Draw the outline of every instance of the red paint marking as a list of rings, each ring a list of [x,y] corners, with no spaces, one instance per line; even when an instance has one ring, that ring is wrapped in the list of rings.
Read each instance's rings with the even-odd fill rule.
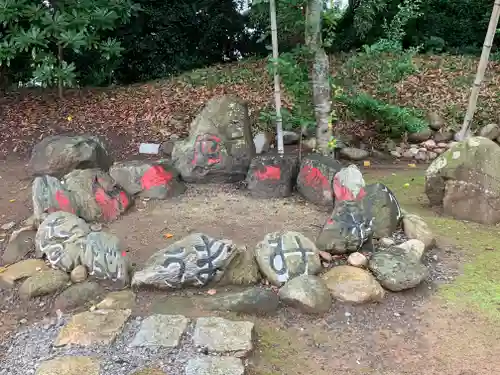
[[[334,224],[334,220],[332,218],[328,218],[330,219],[327,219],[327,224],[330,225]]]
[[[104,220],[113,220],[117,218],[120,214],[119,204],[118,199],[113,199],[106,193],[102,187],[98,187],[95,191],[95,197],[96,201],[101,208],[102,213]]]
[[[121,257],[126,257],[127,255],[126,251],[122,251],[121,255],[123,256]]]
[[[206,158],[209,165],[212,165],[221,163],[221,158],[220,153],[222,140],[218,137],[210,134],[196,136],[197,137],[194,144],[194,156],[192,162],[193,165],[197,165],[200,157],[200,152],[202,158]]]
[[[130,204],[130,201],[127,195],[124,191],[122,191],[119,193],[119,197],[118,199],[122,206],[122,208],[128,208]]]
[[[330,185],[328,180],[322,173],[318,168],[307,165],[301,169],[301,174],[303,178],[305,185],[316,188],[319,187],[325,189],[331,190]]]
[[[73,213],[75,212],[70,200],[63,191],[59,190],[57,190],[55,194],[55,198],[59,206],[59,209],[63,211]],[[56,209],[53,210],[56,211]]]
[[[257,179],[262,181],[265,180],[280,180],[281,178],[281,171],[279,167],[273,166],[265,166],[263,171],[259,171],[259,170],[255,171],[255,175]]]
[[[167,185],[173,178],[173,174],[171,172],[167,172],[162,166],[156,165],[148,169],[144,174],[141,179],[141,186],[143,190],[148,190],[154,187]]]
[[[348,188],[344,186],[343,187],[336,176],[334,179],[333,187],[334,185],[334,190],[335,198],[340,201],[349,200],[356,200],[358,201],[364,198],[366,194],[365,188],[361,188],[358,194],[355,196],[353,192]]]

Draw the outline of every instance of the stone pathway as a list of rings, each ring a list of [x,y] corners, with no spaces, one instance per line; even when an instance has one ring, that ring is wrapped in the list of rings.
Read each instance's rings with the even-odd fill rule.
[[[96,310],[81,313],[71,316],[62,316],[50,322],[38,322],[17,333],[5,345],[6,353],[0,375],[24,375],[28,374],[45,375],[156,375],[243,375],[245,371],[244,359],[253,348],[252,337],[255,324],[247,321],[232,321],[217,317],[205,317],[192,320],[181,315],[153,315],[143,318],[130,318],[130,310]]]

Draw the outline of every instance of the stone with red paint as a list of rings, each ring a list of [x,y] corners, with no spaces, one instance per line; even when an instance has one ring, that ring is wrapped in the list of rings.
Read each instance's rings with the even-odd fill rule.
[[[77,213],[77,205],[73,196],[61,182],[61,181],[54,177],[50,176],[41,176],[34,179],[32,187],[32,197],[34,212],[34,218],[39,222],[43,221],[44,215],[54,212],[62,211],[72,213]]]
[[[251,162],[246,181],[247,187],[253,196],[265,198],[277,198],[291,196],[296,178],[298,166],[298,157],[291,155],[284,156],[278,155],[261,155],[254,158]]]
[[[190,125],[189,137],[175,143],[172,153],[172,163],[180,173],[184,181],[201,183],[216,182],[220,183],[241,181],[245,179],[252,159],[255,154],[255,147],[252,138],[247,104],[236,97],[227,95],[211,99]]]
[[[165,199],[181,194],[186,190],[186,186],[180,179],[178,171],[172,166],[165,162],[159,161],[158,162],[145,160],[133,160],[135,161],[120,162],[113,165],[110,170],[111,176],[130,196],[138,194],[142,198]]]
[[[303,158],[299,170],[297,180],[297,189],[300,194],[309,201],[323,207],[332,208],[334,203],[333,180],[337,172],[341,170],[342,166],[339,161],[327,156],[316,154],[312,154]]]

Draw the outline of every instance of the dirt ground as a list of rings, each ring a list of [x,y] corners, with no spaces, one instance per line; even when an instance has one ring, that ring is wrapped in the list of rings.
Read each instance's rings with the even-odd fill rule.
[[[275,316],[259,317],[244,317],[256,321],[257,346],[250,363],[250,375],[288,374],[343,375],[491,375],[499,372],[500,363],[499,325],[474,309],[452,304],[439,293],[440,288],[454,281],[461,274],[467,256],[445,236],[440,235],[438,248],[429,253],[426,260],[431,270],[431,278],[417,289],[400,293],[389,293],[383,303],[357,306],[337,303],[327,315],[320,317],[305,316],[291,309],[281,309]],[[125,216],[104,228],[120,238],[135,263],[140,266],[155,251],[192,232],[204,232],[213,236],[228,238],[239,244],[253,247],[269,232],[285,229],[298,231],[315,238],[327,213],[297,197],[281,200],[257,200],[249,197],[245,191],[233,186],[199,185],[190,187],[184,196],[163,202],[141,201]],[[30,181],[25,172],[25,160],[0,161],[0,224],[12,221],[20,222],[31,213]],[[12,291],[0,291],[0,340],[19,326],[23,318],[29,322],[54,314],[51,298],[20,302]],[[183,305],[185,298],[174,293],[139,292],[140,308],[136,313],[173,309],[189,315],[198,313],[189,304]],[[397,166],[379,167],[364,172],[368,179],[381,179],[397,175],[402,168]],[[422,197],[399,193],[403,201],[422,210],[426,209]],[[0,253],[4,248],[7,237],[0,234]],[[423,173],[417,169],[411,173],[416,176]],[[165,234],[172,234],[173,238],[167,239]],[[414,181],[411,174],[407,181]]]

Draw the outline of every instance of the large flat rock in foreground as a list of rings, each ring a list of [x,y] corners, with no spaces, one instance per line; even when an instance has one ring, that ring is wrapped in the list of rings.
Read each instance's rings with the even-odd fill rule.
[[[189,360],[185,369],[185,375],[244,375],[245,369],[240,359],[233,357],[215,357],[208,356],[204,357],[199,357]]]
[[[179,346],[181,338],[187,328],[189,321],[187,318],[181,315],[164,315],[156,314],[148,317],[144,319],[139,330],[130,345],[133,347],[157,346],[162,347],[174,348]]]

